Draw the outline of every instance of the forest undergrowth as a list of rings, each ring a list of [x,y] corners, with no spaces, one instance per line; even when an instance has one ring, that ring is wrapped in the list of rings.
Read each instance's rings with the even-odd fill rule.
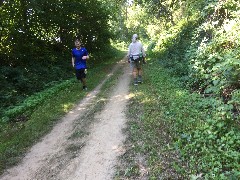
[[[129,103],[128,111],[129,121],[127,130],[128,134],[128,138],[126,142],[127,151],[122,158],[126,168],[118,170],[118,177],[127,177],[131,179],[145,176],[151,179],[236,179],[240,178],[239,151],[240,136],[239,129],[234,119],[231,119],[231,111],[225,108],[225,104],[211,97],[205,97],[198,93],[193,93],[185,87],[181,79],[173,74],[171,69],[167,69],[162,66],[159,59],[151,59],[144,68],[144,83],[138,86],[138,88],[131,87],[132,98]],[[139,162],[139,157],[143,158],[146,163]],[[218,107],[214,106],[218,103]]]

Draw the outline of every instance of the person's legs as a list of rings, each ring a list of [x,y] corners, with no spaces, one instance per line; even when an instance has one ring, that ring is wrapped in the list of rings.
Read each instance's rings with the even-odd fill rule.
[[[138,83],[142,83],[142,59],[139,59],[139,61],[137,61],[137,78],[136,76]]]
[[[138,83],[142,83],[142,68],[138,68]]]
[[[86,79],[87,78],[82,78],[81,81],[83,85],[83,90],[87,90]]]
[[[77,80],[82,81],[81,78],[81,73],[80,69],[76,69],[75,72]]]
[[[81,80],[83,85],[83,90],[87,90],[86,80],[86,76],[85,69],[83,69],[82,72],[81,76]]]
[[[138,74],[137,69],[136,62],[135,61],[131,61],[130,63],[130,67],[132,71],[133,81],[134,79],[134,85],[138,85],[137,80],[137,72]]]
[[[86,79],[85,69],[78,69],[80,70],[76,70],[76,75],[78,80],[80,80],[83,86],[83,90],[87,90]]]
[[[138,71],[136,67],[134,67],[132,72],[134,81],[134,85],[138,85],[137,76],[137,71]]]

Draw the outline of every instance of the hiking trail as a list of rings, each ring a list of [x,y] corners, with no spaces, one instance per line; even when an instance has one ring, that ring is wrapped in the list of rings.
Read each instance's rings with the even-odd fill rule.
[[[129,97],[129,86],[131,77],[130,70],[125,58],[117,63],[112,72],[107,78],[92,91],[88,93],[86,97],[67,114],[56,124],[50,133],[45,136],[31,148],[19,164],[5,171],[3,175],[0,178],[2,180],[73,180],[108,180],[113,179],[118,156],[124,153],[123,143],[126,138],[122,131],[126,125],[126,120],[125,113],[126,107]],[[122,67],[123,71],[119,77],[115,86],[111,92],[110,90],[107,102],[101,111],[94,114],[94,121],[91,123],[87,123],[92,120],[87,118],[86,114],[92,114],[91,108],[96,102],[97,95],[100,91],[102,86],[109,76],[111,76],[120,67]]]

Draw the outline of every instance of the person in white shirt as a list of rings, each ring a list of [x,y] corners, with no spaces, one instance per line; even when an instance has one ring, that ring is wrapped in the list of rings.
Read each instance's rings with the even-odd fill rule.
[[[134,80],[134,85],[138,85],[138,83],[142,83],[142,68],[143,60],[145,57],[146,56],[145,51],[141,42],[138,41],[138,35],[136,34],[135,33],[132,37],[132,42],[129,46],[127,57],[128,57],[128,60],[132,69],[132,72]]]

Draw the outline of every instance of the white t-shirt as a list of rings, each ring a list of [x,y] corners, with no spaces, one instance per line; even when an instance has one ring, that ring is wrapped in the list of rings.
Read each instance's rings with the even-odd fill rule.
[[[138,57],[139,54],[140,56],[141,52],[144,57],[145,55],[145,53],[142,43],[138,41],[134,42],[132,42],[129,46],[128,56],[133,56],[134,59],[137,59]]]

